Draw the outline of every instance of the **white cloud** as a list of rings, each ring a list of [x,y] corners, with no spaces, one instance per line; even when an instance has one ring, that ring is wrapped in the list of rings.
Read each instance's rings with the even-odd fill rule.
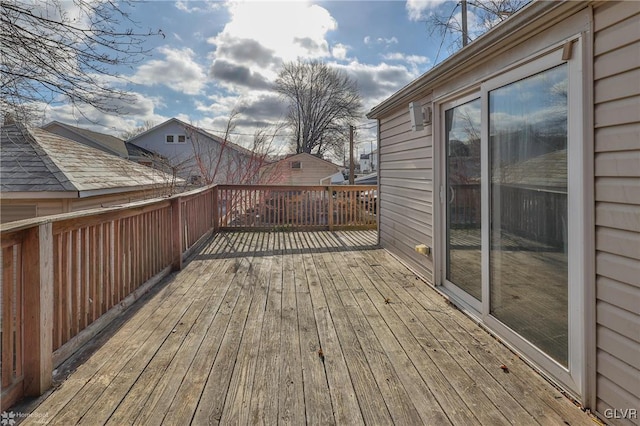
[[[397,44],[399,43],[398,39],[394,36],[393,36],[389,38],[380,37],[376,38],[375,39],[370,36],[365,36],[363,41],[367,45],[382,45],[386,47],[391,46],[389,45]]]
[[[240,2],[233,1],[228,4],[231,19],[225,26],[223,31],[214,38],[209,39],[210,43],[214,44],[219,48],[227,41],[231,39],[247,39],[256,41],[266,48],[273,51],[274,56],[286,61],[295,59],[299,57],[316,58],[325,57],[329,55],[328,45],[325,39],[327,32],[337,29],[337,23],[326,9],[318,5],[310,4],[306,2],[272,2],[268,1]]]
[[[334,58],[341,60],[346,60],[347,58],[347,52],[350,48],[350,46],[339,43],[335,44],[332,49],[332,54]]]
[[[171,89],[191,95],[195,95],[200,93],[206,83],[207,75],[199,64],[194,60],[195,54],[190,48],[179,49],[166,46],[158,49],[158,52],[164,55],[164,59],[153,59],[141,65],[131,79],[133,81],[138,84],[150,86],[161,84],[165,85]]]
[[[222,7],[222,3],[216,2],[190,1],[191,0],[179,0],[175,2],[176,8],[184,12],[189,13],[200,13],[218,10],[218,9]]]
[[[343,70],[349,75],[357,81],[358,86],[363,102],[363,111],[367,111],[394,93],[419,75],[418,71],[413,67],[408,67],[401,65],[392,65],[384,63],[375,65],[363,64],[355,60],[347,64],[331,64],[337,68]]]
[[[409,20],[418,21],[426,18],[425,14],[427,10],[434,9],[438,6],[446,2],[448,0],[407,0],[405,7],[407,11]]]
[[[387,53],[382,55],[382,58],[386,60],[402,61],[414,64],[424,64],[429,62],[429,58],[424,56],[416,55],[407,55],[403,53],[397,52]]]
[[[45,124],[54,120],[92,130],[117,136],[140,125],[145,121],[159,123],[167,120],[169,118],[155,113],[155,109],[162,105],[162,100],[158,98],[147,97],[139,93],[132,92],[128,94],[134,99],[129,101],[113,100],[109,102],[111,106],[116,108],[120,111],[120,115],[112,114],[106,114],[88,105],[73,105],[68,103],[60,105],[49,105],[43,104],[38,107],[44,114],[40,124]]]

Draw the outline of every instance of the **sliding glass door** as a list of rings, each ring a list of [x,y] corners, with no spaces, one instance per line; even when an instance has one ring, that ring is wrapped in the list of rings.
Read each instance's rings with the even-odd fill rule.
[[[490,313],[496,318],[564,366],[568,366],[568,303],[567,178],[567,65],[564,64],[490,91],[488,95],[489,114],[490,196],[490,282]]]
[[[481,99],[474,99],[459,105],[453,106],[445,111],[446,180],[446,224],[445,228],[446,242],[446,280],[465,294],[472,297],[471,303],[481,300],[481,182],[480,178],[481,164],[480,160],[481,146]]]

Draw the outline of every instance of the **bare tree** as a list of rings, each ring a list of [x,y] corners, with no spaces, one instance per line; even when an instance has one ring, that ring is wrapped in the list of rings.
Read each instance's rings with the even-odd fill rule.
[[[275,83],[276,90],[289,102],[289,109],[287,119],[287,124],[293,134],[292,145],[297,153],[303,152],[321,155],[345,144],[345,132],[350,124],[354,124],[361,115],[361,100],[356,81],[350,78],[345,72],[334,69],[322,62],[316,61],[305,61],[300,60],[284,64]]]
[[[137,31],[127,26],[138,26],[128,16],[126,10],[131,4],[127,1],[115,2],[111,0],[50,0],[42,1],[20,0],[0,0],[0,44],[2,51],[0,62],[0,109],[6,113],[10,112],[19,120],[30,118],[39,104],[70,103],[75,106],[86,104],[94,107],[103,112],[118,113],[123,105],[134,100],[131,95],[113,86],[113,78],[118,78],[117,67],[128,66],[138,62],[148,51],[144,46],[145,39],[153,35],[163,35],[160,30]]]
[[[251,147],[247,149],[231,141],[239,112],[234,110],[230,115],[225,128],[224,134],[219,139],[219,143],[213,143],[209,137],[205,137],[197,127],[191,125],[186,129],[187,135],[193,146],[193,158],[199,175],[202,181],[196,183],[205,184],[222,183],[245,184],[257,183],[259,179],[262,168],[268,161],[275,148],[275,141],[283,127],[282,123],[257,129],[254,134]]]
[[[532,1],[530,0],[466,0],[465,2],[469,9],[469,13],[475,17],[475,25],[472,26],[472,30],[467,33],[468,40],[473,40],[506,19]],[[447,35],[454,35],[454,41],[451,47],[455,50],[460,48],[466,43],[463,39],[464,34],[463,32],[464,22],[456,17],[456,13],[462,2],[452,3],[453,7],[449,15],[443,15],[435,13],[428,16],[425,22],[431,31],[431,35],[435,32],[439,33],[444,41]]]
[[[120,138],[126,141],[151,129],[156,126],[156,123],[150,120],[146,120],[140,125],[131,130],[124,131],[120,134]]]

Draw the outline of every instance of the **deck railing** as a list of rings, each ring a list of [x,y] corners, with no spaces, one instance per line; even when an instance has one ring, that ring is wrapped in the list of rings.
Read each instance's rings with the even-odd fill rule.
[[[139,202],[124,206],[84,211],[10,223],[2,225],[2,340],[1,372],[2,376],[2,411],[24,395],[39,395],[51,386],[52,370],[109,323],[121,311],[173,269],[181,268],[182,260],[199,238],[212,231],[216,187],[209,187],[164,199]]]
[[[218,190],[218,228],[223,229],[251,229],[255,230],[276,229],[373,229],[377,228],[376,210],[377,206],[376,185],[328,186],[285,186],[263,185],[219,185]]]
[[[1,410],[5,410],[23,396],[40,395],[52,385],[52,370],[106,326],[125,308],[171,271],[180,269],[184,258],[207,236],[219,229],[242,230],[312,228],[375,228],[375,186],[318,187],[268,186],[236,186],[207,187],[168,198],[138,202],[123,206],[83,211],[16,222],[1,225],[2,243],[0,319],[1,323]]]

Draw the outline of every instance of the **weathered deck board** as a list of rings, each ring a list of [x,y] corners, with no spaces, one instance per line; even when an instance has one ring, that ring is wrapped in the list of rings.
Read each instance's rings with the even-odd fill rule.
[[[34,420],[49,419],[52,424],[305,424],[564,424],[591,424],[591,420],[545,380],[383,250],[376,247],[374,231],[290,233],[223,233],[213,236],[180,273],[174,274],[127,313],[120,323],[98,336],[99,348],[35,408]],[[503,363],[509,366],[509,374],[499,369]]]

